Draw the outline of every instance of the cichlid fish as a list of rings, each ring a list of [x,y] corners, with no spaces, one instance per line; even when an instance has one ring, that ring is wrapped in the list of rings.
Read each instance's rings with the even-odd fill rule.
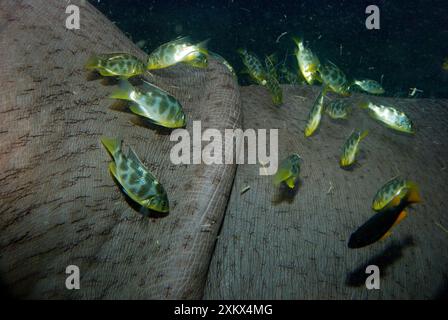
[[[163,44],[157,48],[148,56],[147,69],[152,70],[166,68],[181,62],[189,64],[198,67],[206,67],[208,62],[205,57],[209,55],[206,46],[208,40],[193,45],[189,37],[180,37],[167,43]]]
[[[186,120],[182,107],[178,101],[172,96],[163,90],[147,82],[144,82],[145,90],[134,87],[126,80],[121,80],[119,84],[119,88],[111,94],[110,98],[126,100],[133,102],[129,108],[134,113],[145,118],[158,125],[169,128],[180,128],[185,126]]]
[[[320,64],[318,57],[308,48],[304,46],[303,40],[295,37],[294,36],[293,40],[297,46],[295,53],[296,58],[299,66],[299,69],[308,84],[313,84],[316,80],[321,81],[319,76],[318,71]]]
[[[267,75],[266,71],[258,57],[251,53],[250,53],[245,49],[238,49],[237,51],[241,56],[243,63],[247,70],[245,70],[256,83],[260,85],[265,86],[267,82]]]
[[[266,86],[270,92],[272,99],[273,104],[277,106],[281,105],[283,102],[283,93],[279,83],[276,69],[275,64],[275,57],[276,56],[272,55],[270,56],[266,56],[265,61],[266,68],[267,72],[267,79]]]
[[[102,137],[101,142],[110,154],[114,161],[109,164],[109,170],[113,176],[120,185],[124,191],[130,198],[141,206],[148,209],[164,213],[169,212],[169,203],[167,194],[163,187],[150,171],[144,165],[139,159],[131,147],[125,156],[121,148],[121,141],[112,138]]]
[[[369,113],[371,117],[381,122],[390,128],[402,132],[412,134],[414,133],[413,124],[406,114],[392,107],[381,105],[376,105],[370,102],[365,102],[360,104],[361,108],[369,110]]]
[[[310,111],[304,132],[306,138],[312,135],[318,127],[320,123],[324,106],[324,100],[327,88],[325,87],[324,87],[316,99]]]
[[[109,54],[102,54],[90,57],[87,62],[85,66],[87,70],[95,70],[99,72],[103,76],[117,76],[125,78],[129,78],[138,75],[143,74],[146,70],[145,64],[140,60],[134,56],[126,53],[111,53]]]
[[[265,57],[265,62],[266,70],[267,74],[271,77],[278,78],[278,76],[276,68],[276,56],[275,54],[271,54],[271,55]]]
[[[236,77],[236,73],[235,73],[234,69],[228,61],[220,55],[214,52],[209,51],[209,55],[211,56],[219,62],[225,65],[233,76]]]
[[[343,96],[350,96],[349,88],[349,84],[345,74],[343,73],[341,69],[328,60],[326,64],[322,64],[318,70],[324,84],[330,88],[333,91]]]
[[[335,99],[325,106],[325,112],[333,119],[347,119],[349,114],[351,110],[350,104],[345,100],[343,99]]]
[[[283,181],[289,188],[293,189],[299,176],[300,170],[300,156],[297,154],[292,154],[281,162],[279,167],[274,177],[274,185],[276,186],[280,185]]]
[[[275,106],[278,106],[283,104],[283,93],[277,78],[269,76],[267,80],[266,86],[268,89],[271,95],[272,101]]]
[[[379,211],[392,206],[397,206],[402,199],[406,197],[409,203],[417,203],[421,201],[417,185],[413,182],[404,179],[400,177],[395,177],[389,181],[378,190],[376,194],[372,203],[372,207],[375,211]]]
[[[354,80],[353,85],[357,86],[362,90],[368,93],[375,94],[382,94],[386,91],[382,88],[381,84],[376,81],[372,80]]]
[[[348,244],[348,248],[359,248],[367,246],[374,243],[379,240],[383,240],[392,234],[390,230],[404,219],[407,215],[406,207],[411,203],[409,200],[408,195],[398,200],[396,205],[385,209],[372,216],[369,220],[359,227],[355,232],[351,234]]]
[[[344,168],[353,165],[356,159],[356,156],[359,150],[359,143],[367,136],[368,132],[367,130],[362,132],[363,133],[353,130],[349,137],[344,144],[342,148],[342,153],[340,159],[340,166]]]

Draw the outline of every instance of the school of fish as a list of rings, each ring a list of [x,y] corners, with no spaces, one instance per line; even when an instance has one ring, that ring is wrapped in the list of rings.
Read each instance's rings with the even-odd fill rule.
[[[117,88],[110,94],[111,99],[128,101],[130,112],[155,125],[171,129],[186,127],[186,115],[179,101],[168,92],[144,80],[140,85],[134,85],[129,79],[133,77],[142,76],[147,72],[168,67],[181,63],[194,68],[208,68],[209,56],[223,64],[235,78],[236,74],[234,69],[222,56],[207,49],[208,40],[194,43],[189,37],[179,37],[158,47],[151,52],[145,62],[129,53],[110,53],[94,55],[88,59],[85,66],[87,70],[96,72],[104,77],[115,77],[119,79]],[[237,50],[244,66],[242,73],[247,73],[255,83],[266,88],[271,96],[273,105],[279,107],[283,104],[283,93],[280,83],[301,84],[321,84],[321,89],[310,109],[303,132],[306,138],[315,135],[324,115],[336,120],[349,118],[352,108],[345,97],[350,96],[354,89],[373,95],[379,95],[385,92],[380,83],[370,79],[350,79],[336,64],[327,59],[321,60],[306,44],[303,39],[293,37],[295,46],[294,55],[297,62],[297,72],[291,72],[284,61],[279,63],[275,54],[265,56],[264,63],[253,53],[244,48]],[[109,165],[109,171],[124,193],[142,208],[161,213],[169,212],[168,194],[161,183],[146,167],[131,147],[126,155],[122,150],[120,138],[101,137],[101,142],[113,160]],[[412,204],[421,202],[417,184],[400,177],[395,177],[379,189],[372,203],[372,207],[376,214],[352,233],[348,242],[348,248],[361,248],[388,237],[391,233],[391,229],[407,216],[407,208]],[[414,124],[407,115],[393,106],[377,104],[366,99],[359,106],[367,111],[370,116],[388,128],[407,134],[415,134]],[[302,159],[296,152],[283,159],[273,180],[275,187],[284,184],[290,189],[296,188],[298,184]],[[367,130],[353,130],[341,148],[339,164],[342,169],[353,169],[363,139],[367,137]],[[328,92],[332,92],[341,97],[326,101]]]

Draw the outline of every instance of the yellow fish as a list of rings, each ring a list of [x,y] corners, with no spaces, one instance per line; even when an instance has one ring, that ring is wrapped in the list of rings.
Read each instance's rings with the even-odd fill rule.
[[[87,70],[95,70],[99,72],[102,76],[117,76],[125,78],[129,78],[138,75],[143,74],[146,70],[145,64],[140,60],[134,56],[126,53],[111,53],[109,54],[102,54],[90,57],[87,62],[85,66]]]
[[[312,135],[318,127],[320,123],[322,117],[322,113],[324,108],[324,100],[327,88],[325,87],[324,87],[321,92],[316,99],[309,114],[306,126],[304,131],[305,137],[308,137]]]
[[[288,187],[292,189],[294,188],[300,172],[300,156],[297,154],[292,154],[281,162],[279,167],[274,177],[274,185],[277,186],[281,184],[279,183],[285,182]]]
[[[381,122],[390,128],[402,132],[412,134],[414,133],[413,124],[412,122],[406,114],[392,107],[381,105],[376,105],[370,102],[365,102],[360,104],[361,108],[369,110],[369,113],[371,117]]]
[[[380,240],[384,240],[392,234],[391,229],[402,221],[407,215],[406,209],[409,204],[406,198],[398,200],[397,206],[384,209],[373,216],[362,225],[353,233],[351,235],[348,242],[348,247],[354,249],[364,247],[374,243]]]
[[[238,49],[237,51],[241,56],[244,66],[245,64],[246,70],[243,72],[247,72],[254,81],[260,85],[264,86],[267,84],[267,80],[268,76],[266,71],[258,57],[244,49]]]
[[[368,132],[367,130],[363,132],[362,133],[354,130],[346,141],[342,148],[342,153],[340,159],[340,166],[344,168],[353,165],[356,159],[356,156],[359,150],[359,143],[367,136]]]
[[[163,90],[147,82],[144,82],[145,91],[135,87],[133,87],[128,81],[124,79],[120,81],[119,88],[111,94],[110,98],[125,100],[133,102],[129,108],[134,113],[145,118],[158,125],[169,128],[180,128],[185,126],[186,120],[182,107],[178,101],[172,96]]]
[[[387,207],[393,206],[397,206],[400,201],[404,198],[407,197],[409,203],[417,203],[422,201],[419,194],[418,187],[414,182],[404,179],[400,177],[395,177],[389,181],[378,190],[376,194],[372,203],[372,208],[376,211],[382,210]]]
[[[315,80],[321,81],[319,76],[318,71],[320,64],[320,62],[318,58],[310,49],[306,47],[301,39],[294,37],[293,40],[296,43],[297,47],[295,51],[296,58],[299,66],[300,71],[308,84],[313,84]]]
[[[188,37],[181,37],[167,43],[163,44],[156,49],[148,56],[147,69],[152,70],[166,68],[181,62],[189,64],[198,67],[207,67],[207,60],[202,56],[208,56],[208,52],[206,48],[207,40],[193,45]]]
[[[114,161],[109,164],[109,169],[111,173],[123,190],[130,198],[141,206],[148,209],[164,213],[169,212],[169,203],[166,191],[154,176],[143,164],[132,149],[130,147],[128,154],[124,155],[121,148],[121,141],[112,138],[102,137],[101,141],[104,146],[112,157]]]

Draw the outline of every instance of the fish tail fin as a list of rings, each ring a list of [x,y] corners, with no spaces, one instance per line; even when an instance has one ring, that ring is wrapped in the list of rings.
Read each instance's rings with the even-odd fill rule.
[[[130,96],[132,92],[134,89],[128,80],[124,79],[120,79],[119,86],[117,90],[113,91],[111,95],[108,97],[115,99],[128,100],[132,100]]]
[[[419,203],[422,201],[417,184],[413,182],[410,182],[408,185],[409,190],[408,197],[407,199],[409,203]]]
[[[368,135],[369,131],[368,130],[364,130],[360,135],[360,140],[362,140]]]
[[[121,150],[121,141],[116,138],[111,138],[103,136],[102,138],[101,136],[101,141],[103,145],[112,157],[115,159],[115,155]]]
[[[85,65],[85,67],[87,70],[91,70],[96,68],[100,66],[101,64],[101,59],[96,55],[92,55],[94,56],[89,57]]]

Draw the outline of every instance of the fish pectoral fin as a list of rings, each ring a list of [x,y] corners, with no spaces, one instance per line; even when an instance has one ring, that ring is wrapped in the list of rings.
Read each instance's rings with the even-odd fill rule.
[[[104,69],[100,68],[99,67],[98,71],[101,76],[114,76],[114,74]]]
[[[139,104],[135,103],[133,103],[133,104],[129,106],[130,111],[134,112],[133,113],[143,117],[148,118],[148,114]]]
[[[391,207],[395,207],[399,205],[401,201],[399,194],[398,196],[394,197],[390,202],[389,206]]]
[[[392,233],[393,232],[389,231],[385,233],[380,239],[381,240],[379,241],[384,240],[389,237]]]

